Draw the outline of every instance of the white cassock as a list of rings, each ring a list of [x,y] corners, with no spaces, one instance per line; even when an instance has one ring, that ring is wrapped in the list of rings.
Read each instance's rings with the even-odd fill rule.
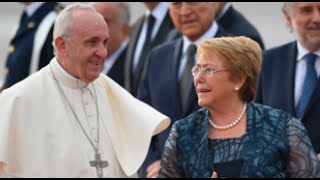
[[[54,58],[50,64],[21,82],[4,91],[0,95],[0,163],[3,167],[2,175],[17,177],[97,177],[97,168],[90,166],[89,161],[95,160],[95,151],[90,141],[97,145],[97,134],[99,130],[99,151],[102,160],[108,162],[108,166],[103,168],[103,177],[137,177],[136,173],[146,156],[152,136],[159,133],[169,126],[170,119],[134,97],[108,77],[102,74],[92,83],[85,85],[65,72]],[[55,77],[58,81],[61,89],[55,80]],[[99,116],[99,127],[97,122]],[[96,101],[98,108],[97,112]]]

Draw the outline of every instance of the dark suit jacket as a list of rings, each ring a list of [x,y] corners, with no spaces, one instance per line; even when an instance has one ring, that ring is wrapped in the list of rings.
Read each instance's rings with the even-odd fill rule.
[[[218,23],[222,26],[225,31],[236,36],[246,36],[254,40],[259,44],[262,49],[265,49],[264,44],[261,36],[255,27],[238,11],[231,6],[230,7],[223,16],[219,18]]]
[[[256,98],[256,102],[278,108],[290,113],[295,116],[296,112],[294,102],[294,92],[295,74],[297,51],[297,42],[292,42],[282,46],[271,49],[264,52],[263,57],[262,68],[257,90]],[[312,95],[311,100],[306,110],[305,114],[302,118],[302,122],[305,126],[308,132],[308,134],[315,149],[316,153],[320,153],[320,133],[319,129],[320,125],[320,81],[318,80],[316,88]]]
[[[127,50],[128,48],[126,47],[121,53],[120,55],[115,62],[110,70],[107,75],[112,79],[117,82],[117,83],[123,87],[124,87],[124,69],[126,57]]]
[[[130,40],[127,53],[125,65],[125,87],[129,92],[135,96],[137,95],[138,86],[141,80],[142,73],[145,66],[145,62],[139,63],[139,66],[137,68],[137,74],[134,76],[137,78],[133,79],[132,72],[132,70],[134,54],[138,40],[140,35],[140,31],[141,31],[144,19],[144,16],[141,16],[133,26],[131,31]],[[169,14],[170,13],[167,13],[163,21],[157,34],[151,43],[151,46],[149,50],[150,51],[144,52],[141,53],[149,53],[152,48],[163,43],[167,40],[167,36],[169,33],[174,27],[173,23]]]
[[[198,100],[195,89],[193,85],[185,109],[182,109],[179,87],[178,75],[178,71],[180,64],[183,42],[182,37],[178,39],[159,46],[155,48],[151,51],[149,60],[146,66],[146,70],[144,73],[143,78],[139,87],[138,95],[138,99],[142,100],[164,114],[171,118],[171,124],[169,128],[157,135],[152,139],[151,146],[149,149],[149,153],[144,164],[145,167],[156,160],[160,160],[165,142],[169,134],[172,125],[176,120],[181,119],[199,109]],[[230,35],[226,34],[219,28],[219,29],[215,37],[228,36]]]
[[[250,38],[256,41],[260,46],[263,51],[265,48],[262,37],[261,36],[257,30],[242,14],[231,6],[230,7],[223,16],[218,19],[217,21],[219,25],[223,28],[225,32],[229,33],[235,36],[245,36]],[[168,36],[168,39],[174,39],[182,35],[177,30],[173,30]]]
[[[18,82],[22,80],[28,76],[31,62],[31,56],[33,48],[35,34],[39,25],[44,18],[52,11],[58,11],[62,9],[61,5],[55,2],[46,2],[30,17],[25,22],[21,24],[12,40],[11,39],[10,46],[14,47],[14,51],[8,54],[6,65],[8,72],[4,83],[4,87],[7,88]],[[53,53],[53,48],[52,44],[53,38],[53,25],[52,25],[41,51],[39,63],[39,69],[47,65],[54,56]],[[27,25],[31,22],[35,23],[33,27]]]

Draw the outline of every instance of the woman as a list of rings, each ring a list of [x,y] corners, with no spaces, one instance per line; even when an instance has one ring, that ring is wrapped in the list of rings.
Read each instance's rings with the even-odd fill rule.
[[[320,164],[313,149],[304,127],[301,122],[283,111],[251,102],[254,98],[257,79],[259,74],[261,59],[261,49],[257,43],[247,37],[225,37],[204,40],[199,46],[197,52],[197,62],[192,71],[194,78],[194,84],[197,92],[199,106],[205,107],[174,124],[169,137],[166,143],[162,159],[159,177],[277,177],[320,177]]]

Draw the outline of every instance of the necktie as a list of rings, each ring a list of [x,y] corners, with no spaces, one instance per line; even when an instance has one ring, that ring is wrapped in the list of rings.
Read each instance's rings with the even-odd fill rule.
[[[147,29],[146,40],[145,38],[144,48],[147,46],[149,46],[151,40],[151,36],[152,34],[153,28],[155,21],[155,19],[153,15],[151,13],[148,17]]]
[[[155,21],[155,19],[153,15],[151,13],[148,17],[147,26],[147,32],[146,37],[141,54],[139,59],[138,66],[135,68],[138,69],[140,68],[138,67],[142,65],[140,64],[144,64],[145,60],[147,57],[148,53],[150,49],[151,36],[152,34],[153,28]]]
[[[27,21],[28,17],[27,13],[25,12],[27,11],[23,11],[23,13],[20,19],[20,24],[22,24]]]
[[[144,43],[143,48],[140,55],[139,60],[136,67],[133,68],[133,74],[132,72],[133,81],[131,82],[132,84],[132,92],[135,96],[136,94],[138,89],[139,83],[139,79],[141,78],[143,69],[148,55],[150,50],[151,38],[153,28],[155,21],[155,19],[153,15],[151,13],[148,17],[147,27],[147,31],[146,38]]]
[[[314,66],[317,55],[310,53],[306,55],[305,58],[307,65],[307,70],[306,75],[304,81],[302,93],[299,101],[297,106],[296,113],[297,118],[302,118],[302,117],[309,102],[311,96],[315,88],[317,81],[317,73]]]
[[[194,58],[196,51],[197,47],[194,45],[192,44],[188,47],[187,52],[187,60],[185,68],[181,78],[180,85],[180,87],[181,103],[184,110],[188,99],[191,87],[193,83],[193,79],[192,75],[191,70],[194,65]]]

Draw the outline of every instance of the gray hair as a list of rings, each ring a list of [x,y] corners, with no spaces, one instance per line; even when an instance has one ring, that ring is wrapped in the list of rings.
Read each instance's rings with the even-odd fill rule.
[[[120,18],[119,16],[119,23],[122,25],[129,24],[130,22],[130,13],[128,4],[127,4],[123,2],[119,2],[120,13],[119,14]]]
[[[54,53],[56,56],[56,50],[57,50],[55,45],[54,42],[57,37],[65,36],[66,35],[68,36],[71,31],[74,24],[74,22],[72,19],[72,14],[74,10],[78,10],[79,9],[93,11],[97,12],[94,8],[86,4],[75,3],[68,6],[61,11],[57,17],[55,21],[53,33],[53,40],[52,44],[54,49]]]
[[[284,2],[282,8],[283,13],[289,15],[292,9],[292,2]]]
[[[284,2],[282,8],[282,12],[283,12],[285,16],[291,16],[292,12],[292,3],[294,2]],[[292,33],[293,31],[293,29],[291,25],[287,22],[286,21],[286,26],[289,32]]]

